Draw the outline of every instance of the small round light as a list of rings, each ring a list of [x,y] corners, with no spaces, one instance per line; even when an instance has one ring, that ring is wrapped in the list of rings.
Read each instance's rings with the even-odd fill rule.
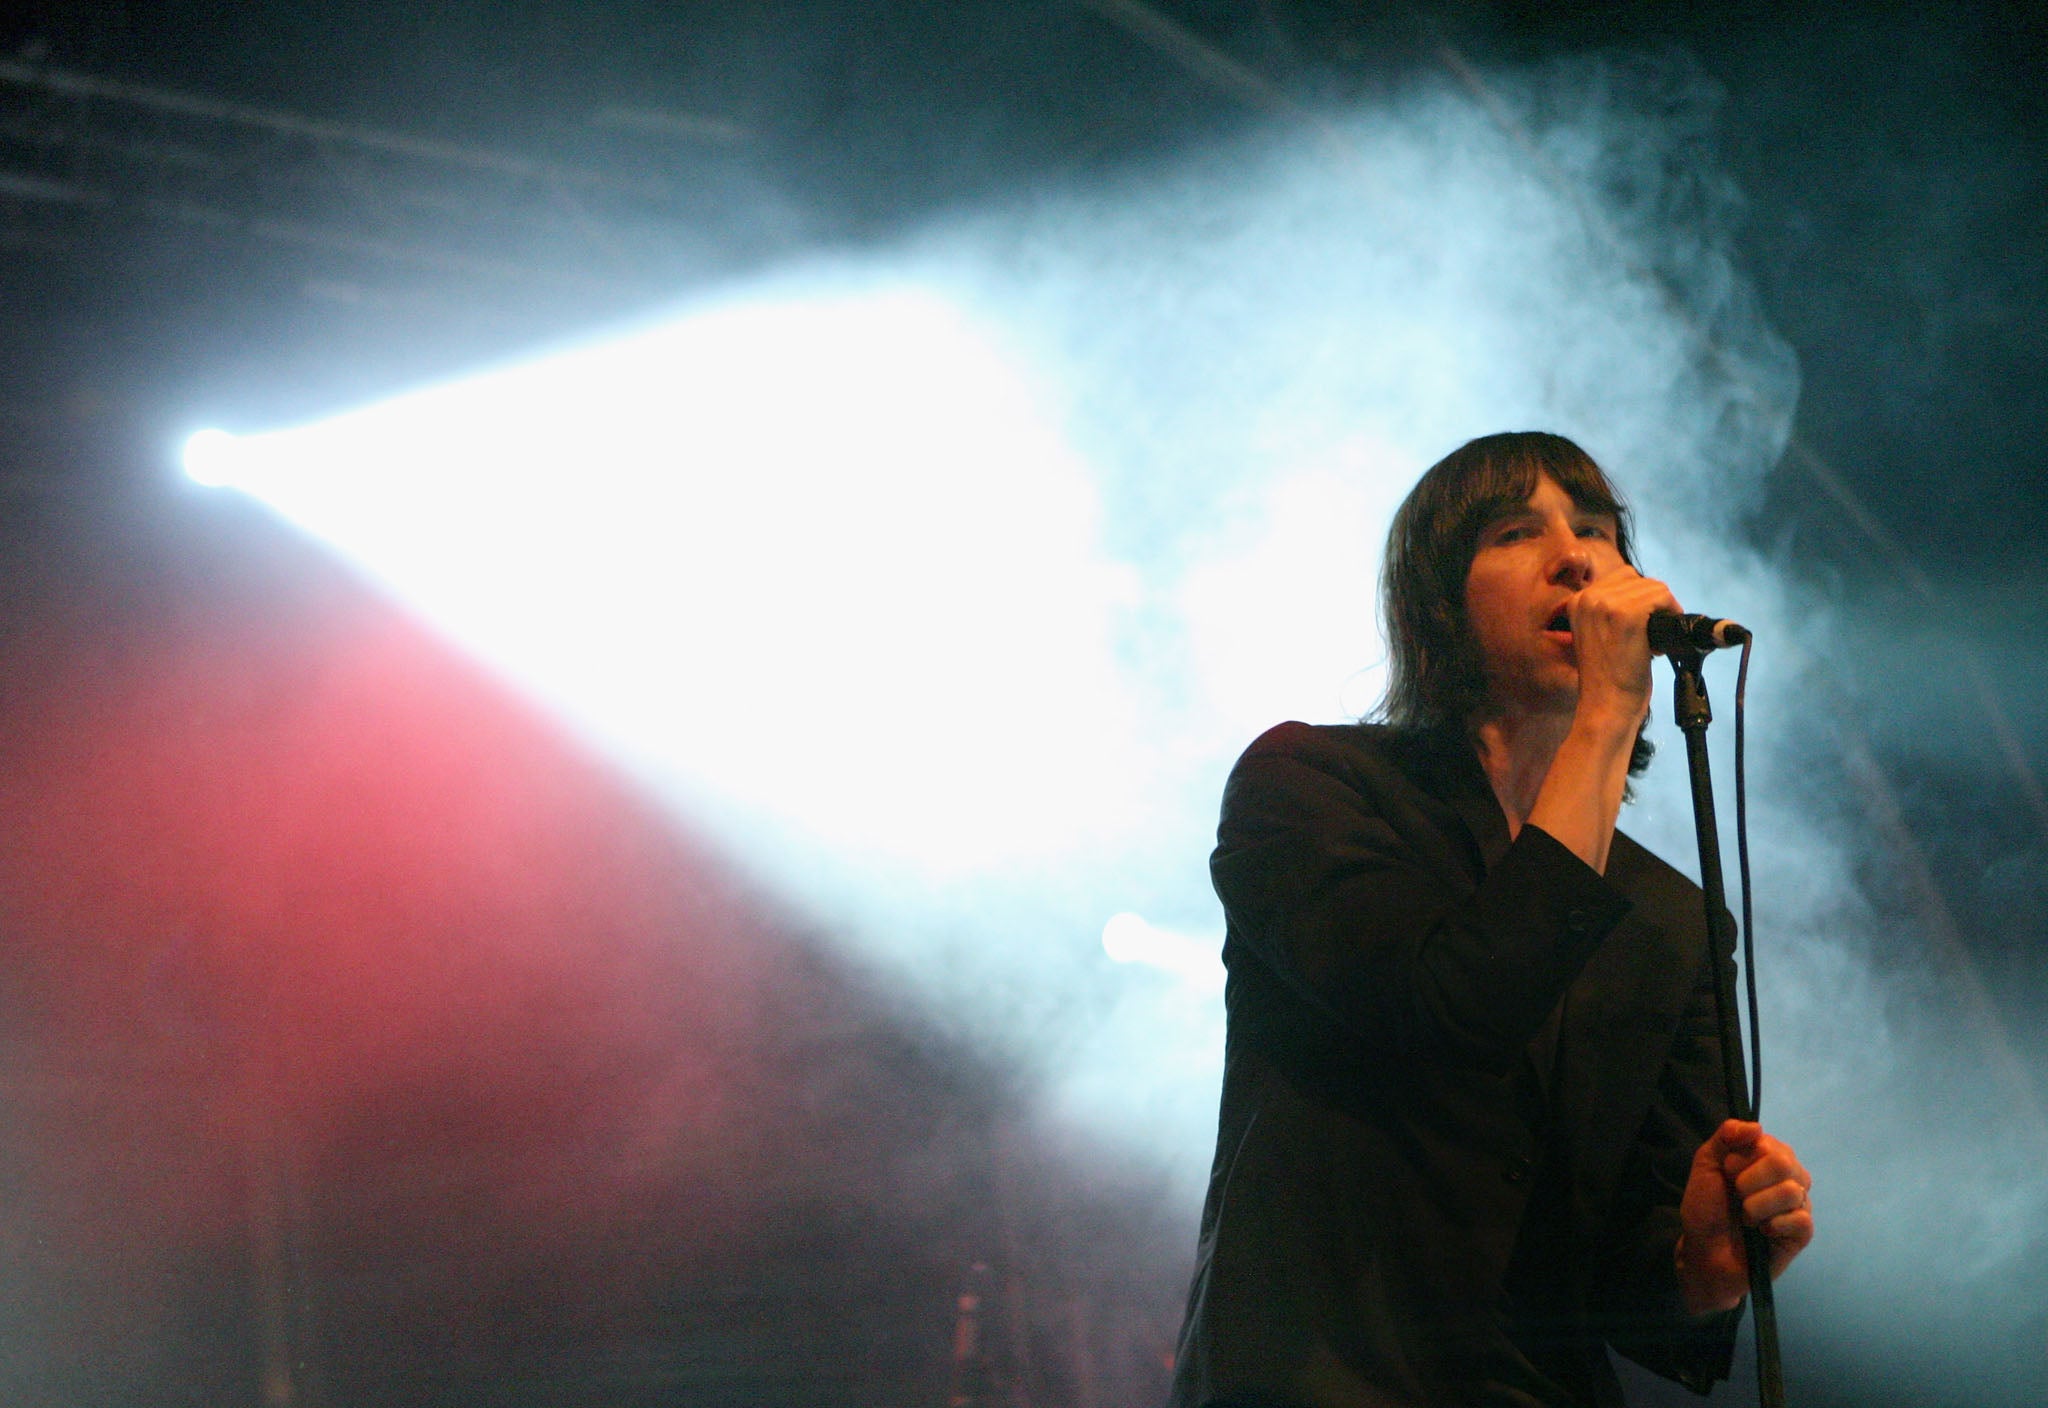
[[[186,476],[198,484],[209,487],[227,487],[233,483],[238,444],[238,438],[223,430],[208,428],[194,433],[186,440],[182,454],[182,464]]]

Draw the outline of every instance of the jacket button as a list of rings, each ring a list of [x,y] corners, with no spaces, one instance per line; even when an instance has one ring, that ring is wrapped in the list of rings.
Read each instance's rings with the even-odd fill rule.
[[[1519,1183],[1526,1180],[1533,1171],[1534,1165],[1532,1160],[1526,1157],[1517,1159],[1508,1165],[1505,1171],[1505,1178],[1512,1183]]]
[[[1569,911],[1566,920],[1566,926],[1569,932],[1575,935],[1583,935],[1589,931],[1592,926],[1591,916],[1583,909],[1576,908]]]

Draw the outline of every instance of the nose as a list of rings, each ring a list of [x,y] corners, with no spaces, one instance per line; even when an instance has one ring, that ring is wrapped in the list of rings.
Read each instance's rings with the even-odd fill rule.
[[[1554,562],[1551,574],[1552,582],[1576,591],[1592,580],[1594,573],[1593,559],[1585,546],[1576,539],[1572,539],[1569,545],[1560,552]]]

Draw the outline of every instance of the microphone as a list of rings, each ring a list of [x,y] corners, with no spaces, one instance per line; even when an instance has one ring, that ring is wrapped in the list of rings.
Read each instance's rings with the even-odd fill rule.
[[[1679,650],[1701,653],[1720,648],[1743,645],[1750,640],[1750,633],[1742,626],[1732,621],[1693,613],[1678,613],[1659,610],[1648,617],[1648,637],[1652,653],[1667,655]]]

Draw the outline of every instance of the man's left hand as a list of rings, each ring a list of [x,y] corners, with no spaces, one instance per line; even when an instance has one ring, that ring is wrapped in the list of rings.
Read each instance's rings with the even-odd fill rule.
[[[1811,1242],[1815,1231],[1810,1195],[1813,1180],[1790,1146],[1763,1131],[1759,1123],[1726,1120],[1696,1152],[1680,1208],[1682,1232],[1676,1251],[1679,1284],[1687,1308],[1693,1315],[1733,1309],[1749,1291],[1742,1227],[1760,1228],[1770,1248],[1769,1269],[1773,1279]]]

